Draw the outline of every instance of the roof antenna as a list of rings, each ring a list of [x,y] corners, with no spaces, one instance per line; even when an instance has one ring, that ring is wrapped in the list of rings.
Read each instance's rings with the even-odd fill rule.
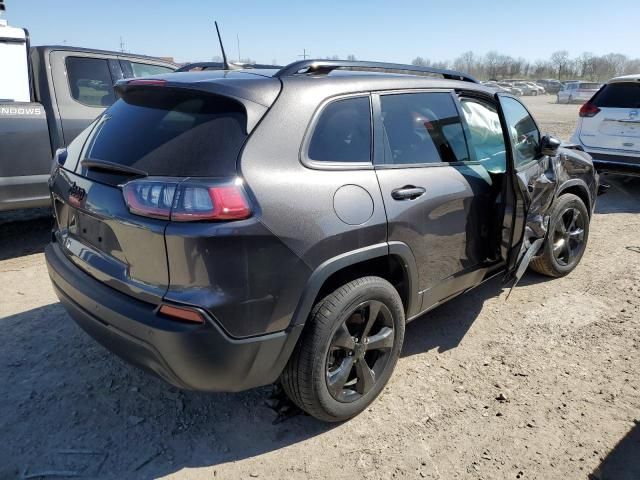
[[[233,65],[228,62],[227,58],[221,37],[220,31],[218,26],[217,21],[214,21],[215,26],[222,54],[224,71],[225,70],[232,70],[237,69],[237,66]]]

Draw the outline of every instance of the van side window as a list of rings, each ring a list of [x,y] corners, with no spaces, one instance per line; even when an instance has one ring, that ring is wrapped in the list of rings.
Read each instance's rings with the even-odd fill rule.
[[[384,128],[385,164],[416,164],[450,162],[462,162],[470,160],[461,121],[453,99],[448,92],[391,94],[381,96],[381,106]]]
[[[131,65],[134,77],[143,77],[162,74],[171,73],[174,71],[171,68],[157,65],[148,64],[135,62],[131,62]]]
[[[103,59],[79,57],[66,57],[66,66],[71,96],[77,101],[87,106],[103,108],[109,106],[115,102],[115,97],[113,87],[113,81],[109,69],[107,60]]]
[[[338,100],[331,103],[324,109],[314,130],[309,146],[308,156],[310,160],[330,162],[371,162],[371,124],[370,101],[368,96]]]
[[[466,98],[462,98],[460,102],[462,111],[467,124],[470,137],[468,142],[469,148],[475,155],[475,160],[480,162],[490,173],[506,173],[506,151],[502,127],[496,107],[488,102]]]

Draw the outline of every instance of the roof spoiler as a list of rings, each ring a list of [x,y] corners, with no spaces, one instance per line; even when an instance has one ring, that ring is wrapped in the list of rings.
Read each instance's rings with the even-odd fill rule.
[[[399,73],[420,75],[425,73],[441,75],[445,79],[465,81],[475,83],[479,83],[474,77],[457,71],[412,65],[379,62],[359,61],[331,60],[302,60],[291,63],[279,70],[274,76],[279,78],[303,74],[312,75],[317,75],[328,74],[334,70],[341,68],[362,71],[373,71],[380,70],[392,73]]]

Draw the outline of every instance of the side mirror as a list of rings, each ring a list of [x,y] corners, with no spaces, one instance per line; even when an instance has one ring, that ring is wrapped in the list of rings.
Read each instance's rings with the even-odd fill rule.
[[[542,137],[541,142],[541,152],[543,155],[552,156],[556,155],[561,144],[561,141],[551,136],[545,135],[547,136]]]

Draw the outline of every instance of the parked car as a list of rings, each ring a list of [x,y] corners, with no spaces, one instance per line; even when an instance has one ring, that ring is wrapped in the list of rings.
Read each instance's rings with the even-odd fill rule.
[[[540,85],[545,88],[546,93],[551,94],[556,94],[562,89],[563,85],[560,81],[552,79],[545,79],[541,80],[536,80],[536,83]]]
[[[578,123],[571,140],[590,154],[597,169],[603,171],[626,174],[640,175],[640,75],[629,75],[611,79],[580,109]]]
[[[587,153],[560,147],[558,140],[542,135],[526,107],[514,97],[486,88],[464,73],[415,66],[367,62],[303,60],[278,70],[246,70],[179,73],[117,82],[118,100],[57,157],[50,181],[56,223],[45,259],[59,301],[83,328],[112,351],[181,388],[208,391],[237,391],[279,381],[293,402],[312,415],[326,421],[343,421],[361,412],[377,397],[391,376],[403,344],[405,323],[496,275],[517,281],[529,265],[548,276],[565,276],[577,266],[585,250],[599,180]]]
[[[513,89],[507,88],[502,86],[495,82],[489,81],[485,82],[481,82],[484,86],[488,87],[500,92],[514,94],[514,93]]]
[[[588,101],[598,90],[601,86],[601,84],[595,82],[573,81],[564,82],[563,88],[557,93],[557,103],[563,103],[567,104],[572,103],[582,103]]]
[[[51,162],[55,151],[67,145],[115,100],[113,85],[118,79],[171,72],[177,66],[159,59],[129,54],[63,46],[42,46],[30,48],[28,35],[24,29],[6,26],[3,22],[0,26],[0,133],[0,211],[34,207],[47,207],[50,203],[47,181],[51,168]]]
[[[527,82],[518,81],[512,83],[513,86],[521,90],[523,95],[526,96],[536,96],[540,93],[539,92],[538,88],[533,86]]]
[[[530,82],[523,82],[526,83],[533,88],[536,89],[538,95],[542,95],[546,94],[546,91],[544,87],[534,82],[528,81]]]
[[[514,86],[513,84],[506,82],[497,82],[497,85],[503,88],[509,92],[510,93],[516,96],[522,96],[524,93],[522,89]]]

